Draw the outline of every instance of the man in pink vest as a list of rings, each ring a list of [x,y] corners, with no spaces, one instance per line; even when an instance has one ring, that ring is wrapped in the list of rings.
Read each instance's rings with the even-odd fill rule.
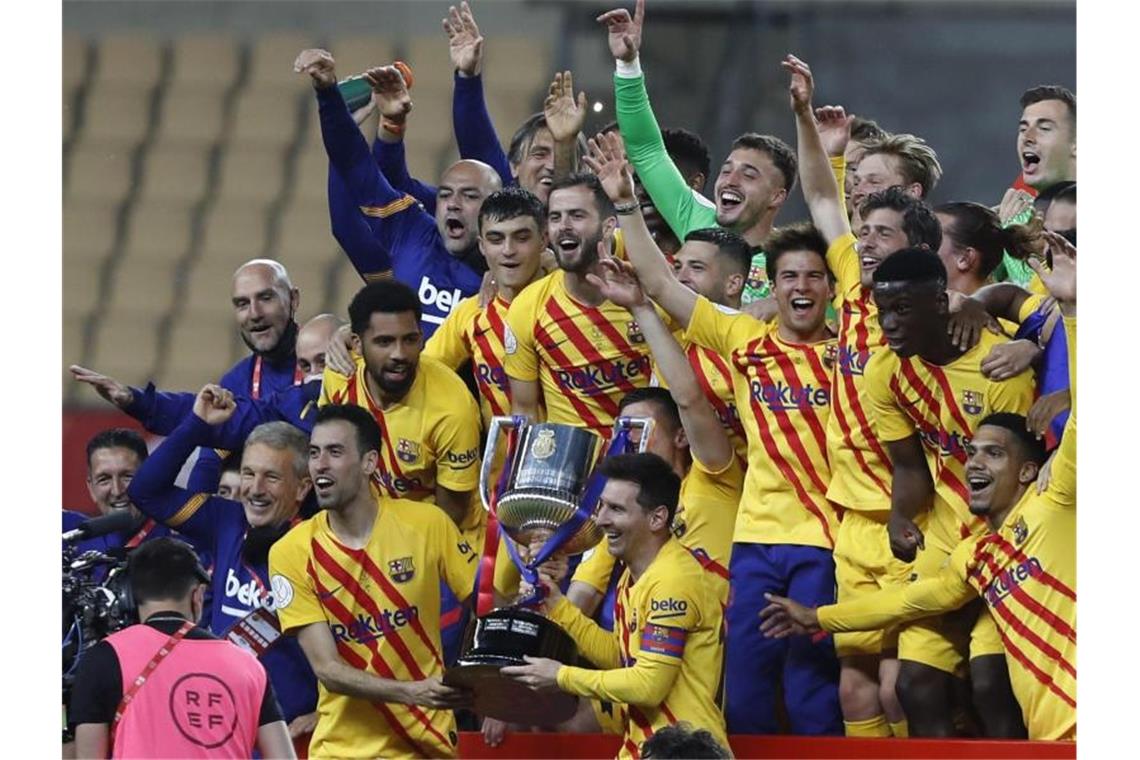
[[[168,537],[147,542],[133,552],[129,566],[130,585],[142,622],[106,637],[83,655],[73,691],[69,720],[75,727],[77,756],[87,758],[128,757],[249,758],[255,746],[265,758],[295,758],[293,746],[264,668],[253,655],[193,624],[202,615],[204,591],[210,580],[189,545]]]

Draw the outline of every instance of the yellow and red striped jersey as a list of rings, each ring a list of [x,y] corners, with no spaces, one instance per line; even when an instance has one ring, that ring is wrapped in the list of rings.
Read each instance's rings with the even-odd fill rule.
[[[880,328],[871,290],[862,286],[860,278],[861,271],[854,234],[849,233],[833,241],[827,252],[827,263],[836,279],[836,308],[839,317],[838,352],[834,373],[831,415],[827,430],[831,479],[827,494],[828,498],[845,508],[863,511],[886,511],[890,509],[892,470],[889,456],[874,432],[865,395],[865,369],[874,353],[889,350]]]
[[[648,385],[651,372],[648,346],[637,324],[626,309],[609,302],[597,307],[586,306],[574,300],[566,290],[564,271],[558,270],[526,287],[512,302],[507,316],[504,367],[508,376],[521,380],[540,382],[547,421],[587,427],[608,440],[621,398],[630,391]]]
[[[476,555],[442,511],[404,500],[382,500],[367,546],[356,551],[341,544],[329,526],[325,510],[301,523],[271,547],[269,560],[271,583],[282,628],[288,632],[316,623],[329,625],[340,657],[353,668],[384,678],[408,681],[443,676],[439,623],[441,580],[462,600],[470,594],[474,582]],[[451,711],[393,703],[375,702],[331,692],[321,685],[318,696],[318,721],[310,747],[310,757],[455,757],[457,749],[456,725]]]
[[[694,457],[691,466],[682,481],[677,510],[673,522],[673,532],[682,545],[689,549],[715,578],[721,601],[727,604],[729,585],[729,565],[735,526],[745,478],[744,466],[735,457],[721,472],[713,472]]]
[[[427,342],[423,354],[438,359],[454,371],[470,359],[473,363],[474,374],[480,397],[480,407],[485,425],[494,416],[509,415],[511,411],[508,381],[503,367],[505,319],[510,303],[499,295],[483,308],[479,308],[479,296],[474,296],[460,302]]]
[[[457,375],[437,359],[421,355],[413,384],[403,399],[385,409],[372,397],[366,381],[367,369],[362,358],[356,356],[356,372],[348,378],[327,367],[324,372],[319,404],[354,404],[371,412],[381,429],[382,445],[375,481],[385,497],[434,502],[436,484],[457,492],[475,491],[478,483],[480,432],[479,410],[467,387]],[[471,508],[461,529],[468,530],[485,521],[485,512],[474,497]]]
[[[657,730],[684,720],[697,729],[707,729],[724,746],[728,746],[724,720],[719,701],[723,672],[723,614],[717,588],[695,557],[675,539],[668,540],[635,584],[627,568],[620,578],[615,603],[613,632],[606,631],[562,597],[549,614],[574,637],[583,655],[602,670],[564,666],[557,671],[558,686],[569,693],[620,703],[625,731],[619,758],[638,758],[640,745]]]
[[[837,509],[825,498],[830,477],[825,429],[828,423],[835,342],[834,338],[811,344],[792,344],[779,339],[775,322],[762,322],[699,296],[686,334],[695,342],[729,358],[733,370],[736,402],[748,440],[748,464],[733,540],[738,542],[805,545],[833,549],[838,521]]]
[[[883,443],[920,436],[935,489],[934,505],[925,533],[927,543],[932,540],[946,553],[951,552],[962,539],[985,532],[985,521],[970,514],[968,508],[969,496],[965,478],[966,444],[971,438],[978,423],[993,411],[1026,414],[1033,400],[1035,383],[1033,372],[1029,370],[1004,381],[991,380],[982,374],[980,364],[995,346],[1009,341],[988,331],[983,331],[978,344],[957,359],[943,366],[932,364],[916,356],[903,359],[890,350],[878,352],[867,368],[866,387],[868,406],[872,412],[874,430]]]

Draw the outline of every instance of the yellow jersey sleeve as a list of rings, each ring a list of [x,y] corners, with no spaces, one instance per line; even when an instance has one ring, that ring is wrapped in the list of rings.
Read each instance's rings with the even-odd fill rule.
[[[318,401],[318,406],[324,406],[332,403],[336,404],[345,403],[343,399],[350,377],[337,372],[330,366],[326,366],[323,372],[321,390]],[[363,358],[355,353],[353,357],[358,369],[363,363]]]
[[[563,596],[557,603],[547,611],[549,617],[567,631],[578,645],[580,653],[600,669],[621,668],[621,652],[615,635],[599,626],[596,622],[587,617]]]
[[[856,247],[856,237],[850,231],[830,243],[826,255],[826,262],[836,280],[836,292],[838,297],[844,300],[849,300],[858,297],[861,287],[861,268]],[[842,194],[842,182],[839,190]]]
[[[644,619],[638,661],[645,659],[666,662],[679,663],[683,657],[687,637],[690,632],[700,627],[704,590],[698,587],[696,581],[700,576],[687,575],[655,574],[645,591],[648,597],[647,612]],[[642,582],[651,579],[643,577]]]
[[[584,583],[604,595],[606,593],[616,560],[603,545],[599,545],[592,553],[579,564],[572,577],[572,581]]]
[[[539,299],[546,293],[546,278],[526,287],[512,302],[507,313],[504,338],[504,353],[503,366],[507,376],[524,381],[536,381],[539,376],[539,358],[534,329],[537,322],[537,311]]]
[[[704,296],[698,296],[689,324],[685,329],[685,335],[689,340],[712,349],[723,356],[729,357],[734,349],[750,341],[763,337],[774,329],[774,322],[762,322],[751,316],[725,306],[714,304]]]
[[[571,666],[562,666],[556,675],[559,688],[572,694],[625,704],[656,707],[667,697],[681,670],[680,659],[670,662],[644,659],[640,657],[632,666],[600,670],[594,670]]]
[[[269,556],[269,568],[270,582],[278,616],[283,631],[288,633],[313,623],[328,622],[311,579],[306,570],[309,553],[308,538],[311,534],[313,526],[304,521],[295,527],[284,537],[271,546]],[[319,516],[310,519],[318,520]]]
[[[838,187],[839,199],[839,209],[845,209],[846,205],[845,185],[846,173],[846,163],[845,156],[842,155],[838,156],[829,156],[829,161],[831,166],[832,172]]]
[[[475,549],[463,538],[454,522],[438,510],[427,510],[431,515],[431,537],[428,544],[433,546],[440,559],[439,572],[441,580],[451,589],[457,599],[462,603],[473,592],[478,559]]]
[[[1018,314],[1018,323],[1024,323],[1041,305],[1047,298],[1043,295],[1033,294],[1026,298],[1019,309]]]
[[[465,492],[474,490],[478,486],[479,454],[481,419],[478,407],[468,390],[464,387],[444,397],[434,400],[438,405],[431,433],[430,447],[436,452],[436,483],[453,491]]]
[[[898,362],[897,356],[888,349],[878,351],[872,356],[865,369],[865,389],[867,400],[867,407],[877,438],[884,443],[906,439],[918,432],[913,422],[897,405],[891,385]]]
[[[462,300],[451,312],[426,343],[423,355],[434,357],[453,370],[457,370],[461,365],[472,358],[470,346],[465,336],[469,332],[472,321],[479,310],[478,295]]]
[[[878,630],[924,617],[942,614],[959,608],[976,595],[967,582],[952,563],[936,576],[899,587],[889,588],[846,602],[818,607],[817,614],[821,629],[834,633]],[[974,542],[966,541],[958,546],[972,548]]]

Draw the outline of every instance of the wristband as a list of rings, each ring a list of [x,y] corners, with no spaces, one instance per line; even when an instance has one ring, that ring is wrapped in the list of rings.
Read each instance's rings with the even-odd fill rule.
[[[619,215],[629,215],[639,210],[640,206],[638,201],[635,200],[625,204],[614,204],[615,212]]]
[[[397,122],[385,117],[381,117],[381,127],[386,131],[391,134],[399,137],[403,137],[406,127],[406,121]]]

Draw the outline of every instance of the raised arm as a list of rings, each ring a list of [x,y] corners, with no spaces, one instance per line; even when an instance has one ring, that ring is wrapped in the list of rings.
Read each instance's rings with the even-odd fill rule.
[[[607,194],[614,203],[621,218],[621,227],[628,257],[636,270],[641,287],[650,298],[661,306],[679,324],[688,326],[698,295],[679,282],[667,260],[652,238],[637,201],[628,162],[621,150],[621,139],[614,135],[598,135],[589,141],[590,153],[583,159],[598,176]]]
[[[434,215],[437,189],[412,177],[408,171],[404,145],[404,139],[408,123],[408,117],[413,107],[410,91],[412,84],[412,74],[410,68],[402,62],[398,61],[391,65],[374,69],[376,76],[371,80],[374,100],[380,113],[376,139],[372,146],[372,154],[379,169],[393,188],[413,196],[424,208],[427,213]]]

